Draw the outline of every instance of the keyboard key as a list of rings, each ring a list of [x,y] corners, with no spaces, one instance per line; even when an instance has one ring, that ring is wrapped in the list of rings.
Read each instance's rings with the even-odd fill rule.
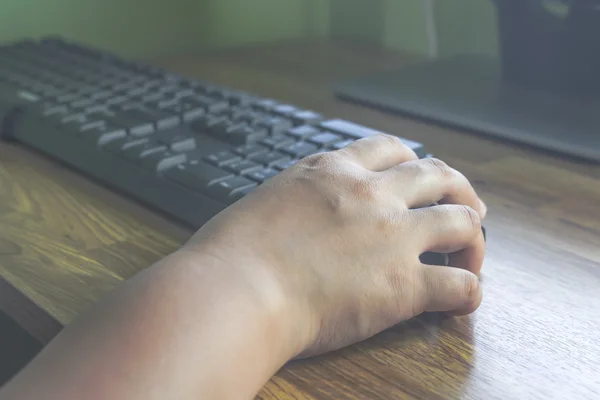
[[[288,146],[294,143],[294,139],[290,138],[291,137],[280,136],[276,136],[274,137],[270,137],[263,139],[260,143],[264,145],[268,146],[273,149],[277,149]]]
[[[125,92],[128,97],[136,97],[144,95],[149,90],[148,88],[143,86],[139,86],[129,90],[129,91]]]
[[[195,132],[202,134],[209,134],[212,128],[216,125],[222,122],[227,121],[227,117],[207,114],[202,117],[197,119],[192,122],[191,127]]]
[[[149,142],[149,138],[133,138],[128,136],[126,137],[117,139],[110,141],[101,148],[106,151],[113,153],[119,153],[125,151],[130,148],[136,146]]]
[[[78,130],[80,133],[95,129],[101,129],[105,127],[106,123],[105,121],[101,120],[96,120],[98,121],[89,122],[82,125],[80,125]]]
[[[219,100],[206,96],[199,95],[194,97],[187,97],[182,99],[182,103],[186,104],[190,104],[196,107],[202,108],[205,112],[210,113],[217,113],[228,108],[229,104],[225,101]]]
[[[139,160],[140,165],[150,170],[157,172],[163,172],[170,168],[172,168],[187,161],[187,155],[184,153],[175,153],[168,150],[163,150],[151,153]]]
[[[322,133],[315,136],[309,137],[309,141],[320,146],[324,146],[329,145],[342,140],[342,137],[338,135],[330,133]]]
[[[96,101],[103,100],[113,96],[113,92],[109,90],[105,90],[107,91],[97,91],[90,95],[90,98]]]
[[[249,157],[253,161],[258,163],[269,167],[277,163],[286,161],[290,159],[290,157],[278,152],[274,151],[272,152],[259,154]]]
[[[133,89],[139,85],[138,83],[130,81],[125,81],[127,82],[121,82],[111,87],[114,92],[124,92]]]
[[[233,162],[238,161],[242,158],[241,157],[231,152],[227,151],[222,151],[210,155],[206,157],[206,161],[212,164],[220,167]]]
[[[236,200],[233,197],[236,193],[243,190],[247,190],[253,188],[257,186],[256,182],[240,176],[236,176],[225,180],[222,180],[210,186],[209,187],[209,194],[213,196],[215,199],[223,201],[229,203]]]
[[[195,91],[193,89],[189,88],[186,89],[176,88],[173,93],[173,96],[177,99],[182,99],[188,97],[192,97],[196,95]]]
[[[267,137],[267,131],[263,129],[256,129],[246,125],[240,125],[242,126],[237,126],[229,130],[228,141],[233,144],[236,145],[248,144],[257,142],[263,138]]]
[[[314,153],[319,149],[315,145],[305,142],[297,142],[282,148],[281,151],[291,155],[296,158],[301,158],[309,155]]]
[[[132,161],[138,162],[140,159],[145,157],[151,154],[167,150],[167,147],[163,144],[152,141],[148,141],[137,145],[131,146],[122,152],[122,156]]]
[[[72,114],[63,116],[60,120],[61,123],[64,124],[72,123],[77,124],[81,124],[81,125],[89,121],[84,113],[79,113],[77,114]]]
[[[145,105],[151,108],[162,109],[168,109],[172,112],[178,114],[183,110],[176,109],[179,104],[179,100],[175,98],[162,98],[157,101],[147,102],[146,101]]]
[[[167,114],[155,121],[155,125],[158,130],[160,130],[172,128],[180,125],[181,121],[181,120],[178,115]]]
[[[191,103],[185,103],[178,99],[166,99],[168,100],[163,100],[156,103],[149,103],[154,104],[155,108],[157,108],[170,113],[175,114],[181,117],[184,121],[189,122],[199,119],[205,116],[207,112],[204,108]]]
[[[132,136],[145,136],[154,133],[155,129],[153,124],[151,123],[136,123],[138,124],[133,124],[129,126],[126,125],[129,132]]]
[[[356,140],[347,140],[339,142],[338,142],[332,145],[331,147],[334,149],[341,149],[354,142]]]
[[[226,98],[228,91],[213,85],[211,86],[207,86],[205,91],[207,95],[215,99],[222,100]]]
[[[182,152],[194,150],[196,147],[196,139],[194,136],[192,131],[185,127],[181,127],[158,132],[153,138],[155,140],[166,145],[175,152]]]
[[[164,176],[169,179],[192,189],[206,193],[207,193],[208,187],[226,179],[234,177],[232,173],[228,172],[199,160],[188,160],[187,162],[176,166],[165,171]]]
[[[317,123],[323,120],[323,115],[319,114],[312,111],[302,110],[292,113],[291,117],[294,122],[298,124],[303,125],[307,124],[308,125]]]
[[[203,108],[199,107],[194,107],[183,111],[182,116],[183,120],[187,122],[190,122],[202,117],[206,114],[206,112]]]
[[[298,108],[291,105],[284,104],[282,105],[278,105],[272,108],[271,112],[281,115],[285,116],[289,116],[296,112],[300,111]]]
[[[268,179],[278,174],[279,172],[278,170],[271,168],[263,168],[245,174],[246,176],[247,177],[259,183],[262,183]]]
[[[259,113],[250,109],[245,109],[233,109],[230,114],[231,120],[238,122],[246,122],[248,123],[259,120],[264,117]]]
[[[229,141],[230,134],[235,130],[244,127],[244,124],[238,123],[224,119],[216,123],[211,126],[209,130],[210,134],[220,140]],[[242,143],[233,143],[236,144],[244,144]]]
[[[145,136],[153,133],[155,129],[152,119],[147,112],[140,107],[134,106],[133,107],[118,111],[116,116],[112,120],[113,123],[127,130],[132,136]]]
[[[228,202],[233,203],[241,199],[256,189],[256,186],[250,186],[243,188],[236,191],[230,197]]]
[[[289,159],[291,160],[286,160],[274,163],[273,165],[272,163],[273,168],[277,169],[281,171],[286,169],[290,167],[295,164],[298,160],[296,159]]]
[[[262,165],[261,165],[249,160],[242,160],[227,164],[224,168],[225,169],[235,173],[239,175],[245,174],[254,170],[262,168]]]
[[[320,134],[321,132],[320,130],[312,126],[306,125],[302,125],[289,130],[287,133],[290,136],[294,137],[298,139],[303,139]]]
[[[251,104],[255,102],[257,100],[256,99],[249,95],[242,93],[233,93],[233,92],[226,95],[226,98],[232,106],[246,106]]]
[[[321,127],[341,134],[350,138],[357,139],[384,133],[379,131],[347,121],[336,119],[325,121],[320,124]],[[400,138],[402,142],[410,148],[421,158],[425,156],[426,154],[423,144],[406,139]]]
[[[268,133],[273,136],[282,135],[287,131],[293,127],[292,121],[288,119],[280,117],[267,117],[269,118],[259,120],[253,123],[259,128],[266,129]]]
[[[273,108],[280,104],[276,101],[271,99],[265,99],[261,100],[258,100],[255,104],[254,102],[253,107],[259,110],[265,111],[269,111]]]
[[[17,94],[18,97],[22,100],[24,100],[31,103],[35,103],[41,100],[41,98],[36,94],[28,91],[22,90],[20,90]]]
[[[241,146],[234,149],[234,152],[244,157],[248,157],[254,155],[264,153],[265,153],[269,150],[265,147],[257,144],[248,144]]]
[[[61,117],[67,116],[69,112],[69,108],[66,106],[53,106],[55,107],[50,107],[42,109],[42,115],[48,117]]]
[[[158,92],[150,92],[152,93],[148,93],[144,94],[141,98],[141,101],[145,103],[157,101],[162,100],[164,99],[164,95],[162,93]]]
[[[95,126],[88,129],[82,130],[79,135],[82,139],[92,142],[97,146],[103,146],[107,144],[112,141],[126,138],[126,130],[118,128],[104,124],[105,125],[99,126]]]
[[[87,98],[83,98],[85,99],[80,99],[70,103],[69,107],[74,108],[87,108],[95,104],[95,100]]]
[[[156,129],[154,118],[142,118],[142,114],[138,114],[139,110],[135,110],[129,109],[129,110],[118,112],[115,117],[111,119],[111,122],[127,130],[132,136],[146,136],[154,133]],[[170,122],[167,122],[166,126],[170,126]]]
[[[117,110],[114,109],[109,106],[105,105],[101,104],[103,105],[94,105],[85,109],[85,113],[88,114],[103,114],[106,116],[114,117],[116,114]]]
[[[84,114],[85,114],[88,121],[101,120],[109,119],[114,118],[115,114],[115,113],[107,109],[101,109],[96,107],[92,107],[92,108],[85,110]],[[89,110],[93,110],[94,111],[89,111]]]
[[[109,98],[104,101],[104,104],[109,105],[118,105],[126,103],[129,99],[128,97],[122,96],[116,96]]]
[[[338,119],[334,119],[332,120],[325,121],[320,124],[321,128],[342,134],[350,138],[355,139],[359,139],[383,133],[373,129],[350,122]]]

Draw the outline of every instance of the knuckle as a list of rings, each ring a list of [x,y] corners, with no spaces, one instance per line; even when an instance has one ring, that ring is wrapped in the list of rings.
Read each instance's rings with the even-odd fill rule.
[[[461,281],[458,286],[459,289],[466,299],[473,300],[476,296],[478,288],[478,283],[477,278],[474,274],[467,272],[469,271],[464,271],[462,275]]]
[[[465,223],[469,228],[474,229],[479,229],[481,225],[481,220],[479,214],[472,208],[466,205],[458,205],[455,207],[456,213],[460,221]]]
[[[377,135],[384,141],[386,141],[385,145],[389,145],[397,147],[402,149],[406,148],[406,147],[399,138],[393,135],[385,133],[384,133]]]
[[[387,134],[381,134],[382,138],[387,141],[386,146],[395,148],[395,152],[402,153],[404,157],[408,159],[412,159],[416,160],[418,158],[414,151],[410,148],[398,137],[393,135]]]
[[[327,169],[332,167],[340,162],[340,157],[336,153],[332,152],[325,152],[311,155],[304,158],[299,163],[304,166],[309,168],[320,169]]]
[[[381,186],[378,181],[374,179],[364,178],[356,178],[351,184],[349,188],[351,195],[361,202],[379,202],[381,195]]]
[[[443,161],[439,159],[435,158],[428,158],[423,161],[424,168],[429,172],[433,172],[434,174],[439,175],[442,179],[451,177],[453,174],[453,170]]]
[[[390,211],[387,207],[378,207],[375,213],[375,218],[373,218],[374,226],[379,237],[386,239],[390,238],[397,237],[401,231],[402,224],[400,222],[400,218],[395,210]]]

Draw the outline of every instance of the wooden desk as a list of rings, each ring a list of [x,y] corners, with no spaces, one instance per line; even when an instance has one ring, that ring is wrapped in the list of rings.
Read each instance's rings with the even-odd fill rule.
[[[426,143],[430,150],[467,174],[489,206],[489,249],[483,273],[484,303],[471,317],[444,319],[429,315],[402,324],[364,343],[334,354],[288,365],[263,389],[261,399],[408,399],[416,398],[439,399],[591,399],[600,397],[600,166],[581,164],[509,144],[382,113],[335,100],[329,87],[334,81],[362,73],[398,67],[409,60],[403,55],[331,43],[288,43],[159,60],[161,64],[178,71],[352,120]],[[172,250],[192,233],[50,161],[16,145],[0,144],[0,307],[45,343],[86,306],[127,278]]]

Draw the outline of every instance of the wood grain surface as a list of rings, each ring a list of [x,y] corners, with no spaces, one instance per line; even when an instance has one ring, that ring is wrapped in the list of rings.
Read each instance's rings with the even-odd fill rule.
[[[360,344],[326,356],[288,364],[264,387],[259,399],[600,399],[600,166],[578,162],[512,144],[340,102],[332,97],[331,87],[336,81],[368,72],[392,69],[416,61],[402,54],[331,42],[291,42],[282,44],[223,50],[156,61],[170,69],[344,118],[425,143],[429,150],[466,174],[489,206],[488,250],[483,271],[484,302],[473,316],[446,319],[434,314],[413,319]],[[43,341],[47,341],[65,324],[123,280],[173,250],[191,233],[154,213],[95,184],[51,160],[15,145],[0,144],[0,307]]]

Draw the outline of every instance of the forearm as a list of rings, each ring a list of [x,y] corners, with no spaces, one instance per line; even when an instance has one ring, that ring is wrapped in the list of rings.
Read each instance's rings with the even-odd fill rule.
[[[0,399],[115,399],[198,399],[202,398],[235,399],[250,399],[287,359],[294,356],[292,344],[283,341],[291,336],[282,330],[293,324],[286,322],[282,304],[278,302],[277,293],[265,297],[255,289],[263,282],[249,280],[240,273],[240,268],[233,268],[209,257],[197,257],[194,261],[180,252],[160,262],[125,284],[81,319],[64,330],[27,369],[9,384]],[[271,291],[268,282],[262,290]]]

